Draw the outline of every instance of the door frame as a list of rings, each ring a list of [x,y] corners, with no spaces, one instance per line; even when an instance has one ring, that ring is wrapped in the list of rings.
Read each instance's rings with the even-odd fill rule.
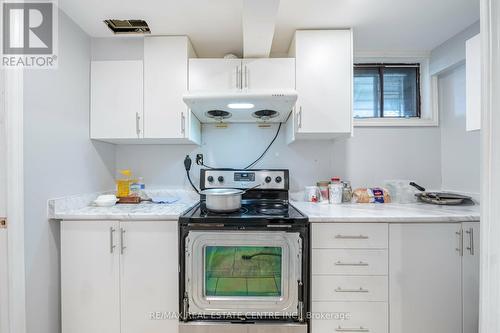
[[[500,254],[500,246],[498,240],[500,236],[500,205],[498,205],[500,198],[500,99],[498,92],[500,88],[500,2],[496,0],[481,0],[481,12],[480,16],[481,32],[482,82],[481,108],[482,112],[481,139],[482,158],[481,165],[481,245],[480,264],[481,268],[480,275],[480,310],[479,329],[481,333],[489,333],[498,332],[500,325],[498,314],[500,310],[500,299],[498,283],[500,276],[500,264],[497,259]]]
[[[24,238],[24,181],[23,158],[23,69],[6,69],[4,79],[5,91],[4,91],[5,125],[7,149],[6,155],[7,163],[6,167],[7,179],[7,203],[6,207],[7,215],[7,252],[8,262],[7,266],[8,274],[8,332],[0,333],[26,333],[25,271]]]

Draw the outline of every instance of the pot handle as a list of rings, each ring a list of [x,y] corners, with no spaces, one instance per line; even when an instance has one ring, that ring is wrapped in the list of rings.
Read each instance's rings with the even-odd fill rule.
[[[423,187],[419,185],[414,182],[410,182],[409,185],[414,187],[418,190],[424,192],[425,192],[426,189]]]

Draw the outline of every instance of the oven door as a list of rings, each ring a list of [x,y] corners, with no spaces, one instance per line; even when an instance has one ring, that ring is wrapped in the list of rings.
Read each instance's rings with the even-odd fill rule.
[[[186,240],[186,287],[189,315],[244,317],[257,317],[269,315],[288,317],[296,317],[299,304],[299,284],[302,280],[302,240],[299,233],[273,231],[255,232],[222,231],[190,231]]]

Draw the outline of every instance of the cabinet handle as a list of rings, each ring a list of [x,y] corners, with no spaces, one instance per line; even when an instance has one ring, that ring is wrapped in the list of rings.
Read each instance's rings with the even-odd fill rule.
[[[140,135],[140,131],[141,133],[140,126],[140,116],[139,112],[136,112],[136,133],[139,138]]]
[[[346,235],[338,234],[334,236],[336,237],[334,238],[339,239],[369,239],[369,237],[364,235]]]
[[[361,261],[359,262],[351,262],[353,263],[337,261],[335,264],[337,266],[368,266],[370,265],[366,262]]]
[[[469,250],[470,255],[474,255],[475,250],[474,249],[474,236],[473,229],[471,226],[471,228],[465,232],[468,234],[469,238],[469,247],[468,245],[467,250]]]
[[[124,246],[124,235],[126,231],[124,230],[126,229],[120,228],[120,252],[123,256],[124,252],[124,250],[128,247]]]
[[[248,81],[249,83],[248,79],[249,73],[247,66],[245,64],[245,88],[249,89],[247,88],[249,88],[248,85]]]
[[[115,228],[111,227],[110,228],[110,252],[112,255],[116,246],[114,244],[114,232],[116,231]]]
[[[237,69],[236,86],[237,89],[242,89],[242,71],[240,66],[238,66]]]
[[[460,254],[458,255],[463,256],[464,252],[464,248],[463,243],[464,239],[463,230],[461,230],[456,232],[456,235],[458,235],[458,248],[456,248],[456,251]]]
[[[302,128],[302,106],[299,107],[298,118],[298,127],[299,129]]]
[[[181,112],[181,132],[184,136],[185,134],[185,117],[184,112]]]
[[[355,328],[344,328],[340,326],[335,329],[336,332],[369,332],[369,329],[363,327]]]
[[[365,288],[361,287],[358,289],[342,289],[341,287],[337,287],[335,290],[335,292],[348,293],[367,293],[370,291],[367,289],[363,289]]]

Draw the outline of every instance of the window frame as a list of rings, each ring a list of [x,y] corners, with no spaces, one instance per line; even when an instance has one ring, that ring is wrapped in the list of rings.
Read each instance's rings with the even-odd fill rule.
[[[356,51],[354,54],[354,63],[385,63],[389,64],[406,63],[420,63],[420,84],[421,106],[421,118],[357,118],[353,118],[352,124],[354,128],[371,127],[439,127],[439,99],[438,76],[441,72],[436,70],[434,65],[431,65],[431,56],[430,52],[424,51]]]
[[[354,63],[353,72],[358,68],[362,68],[366,69],[375,70],[378,72],[380,89],[379,94],[380,117],[355,117],[353,108],[353,116],[354,120],[366,120],[385,119],[383,120],[392,119],[414,119],[418,120],[422,119],[421,92],[421,77],[420,79],[421,63],[396,63],[378,62],[358,63]],[[388,68],[416,68],[416,116],[408,117],[384,117],[384,70]]]

